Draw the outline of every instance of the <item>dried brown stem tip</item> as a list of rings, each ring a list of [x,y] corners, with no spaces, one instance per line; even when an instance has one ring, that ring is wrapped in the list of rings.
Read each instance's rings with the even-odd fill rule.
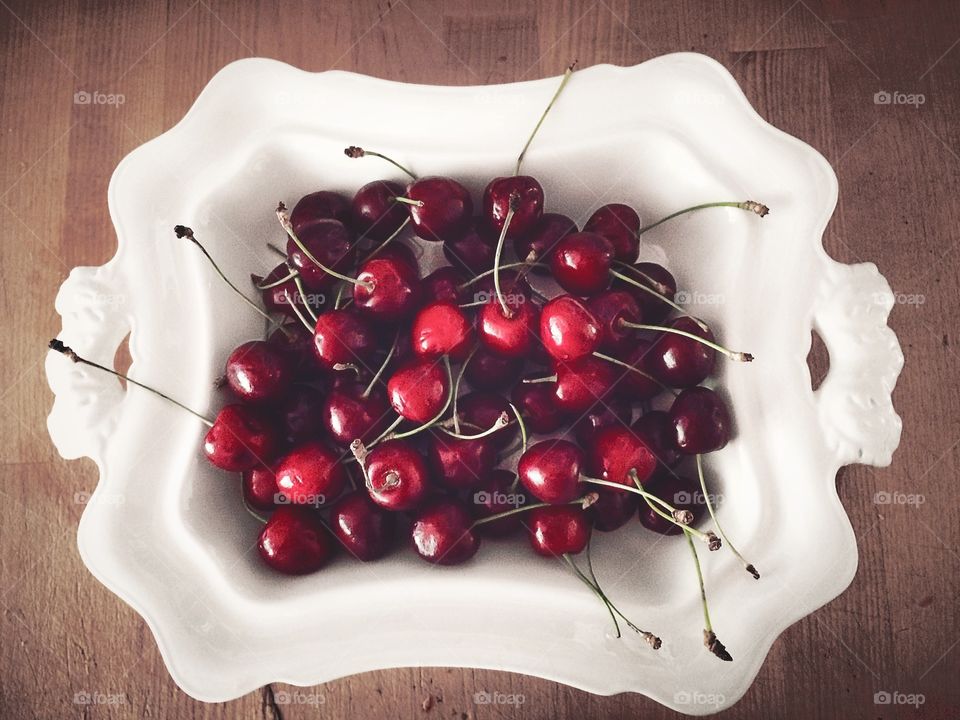
[[[573,71],[578,63],[578,59],[575,59],[568,65],[567,70],[569,71]]]
[[[769,208],[765,205],[755,201],[749,200],[741,203],[740,207],[745,210],[756,213],[761,217],[765,217],[769,212]]]
[[[80,358],[75,351],[58,339],[51,339],[48,344],[48,348],[64,355],[76,363],[80,362]]]
[[[708,546],[709,551],[716,551],[720,549],[722,545],[720,538],[716,534],[709,530],[706,534]]]
[[[581,505],[582,509],[587,509],[599,500],[599,494],[595,492],[591,492],[584,495]]]
[[[642,634],[645,641],[655,650],[659,650],[662,645],[661,639],[649,632],[645,632]]]
[[[704,630],[704,644],[712,654],[724,661],[733,661],[732,657],[723,644],[712,631]]]
[[[192,239],[194,238],[194,233],[192,229],[188,227],[181,225],[177,225],[174,227],[174,231],[177,237],[181,239],[185,237]]]
[[[520,205],[521,199],[519,192],[513,191],[509,197],[509,209],[515,212],[519,209]]]
[[[344,152],[347,157],[354,158],[360,158],[365,155],[365,151],[361,147],[355,146],[350,146],[345,148]]]
[[[692,511],[681,509],[677,509],[673,511],[672,515],[675,521],[683,525],[688,525],[693,522],[694,518]]]
[[[756,580],[760,580],[760,575],[753,564],[750,563],[745,566],[745,568],[749,574],[750,573]]]

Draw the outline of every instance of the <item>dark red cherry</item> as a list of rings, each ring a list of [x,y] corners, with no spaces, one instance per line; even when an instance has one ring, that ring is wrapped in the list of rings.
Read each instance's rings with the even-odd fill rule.
[[[622,272],[637,281],[651,288],[673,301],[677,292],[677,284],[675,279],[669,271],[661,265],[650,262],[643,262],[633,265],[630,270],[623,267]],[[616,278],[613,284],[616,288],[630,293],[636,300],[641,310],[641,314],[645,322],[652,323],[660,323],[672,312],[673,308],[653,295],[643,290]]]
[[[455,235],[446,238],[443,242],[443,252],[448,261],[455,267],[470,275],[476,275],[492,268],[495,256],[496,237],[491,236],[480,218],[474,218],[469,224],[465,230]]]
[[[499,274],[501,290],[508,301],[517,296],[521,295],[528,299],[532,298],[532,291],[524,273],[520,272],[516,269],[511,268],[505,270],[501,269]],[[490,273],[471,284],[470,289],[471,295],[465,299],[470,302],[484,303],[496,302],[496,291],[494,274]]]
[[[499,394],[490,392],[474,391],[457,399],[457,408],[459,417],[478,432],[492,427],[505,412],[511,424],[488,436],[495,446],[500,449],[507,448],[517,438],[519,431],[515,417],[506,398]]]
[[[204,438],[203,449],[208,460],[214,465],[222,470],[241,472],[257,466],[267,464],[272,458],[278,444],[278,438],[271,422],[258,410],[250,406],[235,404],[231,404],[223,407],[216,416],[213,426],[209,429]]]
[[[682,391],[674,401],[669,411],[670,419],[674,428],[676,445],[680,452],[687,455],[708,453],[723,448],[730,439],[731,429],[731,419],[725,403],[716,392],[704,387],[694,387]]]
[[[522,487],[514,484],[516,477],[515,473],[502,469],[497,469],[487,474],[471,494],[473,516],[478,519],[516,509],[525,505],[528,499]],[[502,537],[512,533],[520,528],[523,522],[522,514],[515,514],[477,526],[476,530],[483,536]]]
[[[418,357],[435,359],[448,354],[453,361],[462,361],[469,353],[474,343],[474,331],[471,323],[462,309],[455,304],[447,301],[437,301],[425,305],[415,316],[411,331],[412,350]]]
[[[680,458],[680,454],[675,445],[675,433],[673,425],[667,412],[659,410],[653,410],[648,412],[634,422],[630,429],[650,448],[658,462],[658,470],[663,471],[676,465]]]
[[[314,332],[314,354],[322,368],[333,371],[336,365],[349,364],[362,366],[365,361],[375,349],[377,345],[377,334],[371,323],[354,310],[348,308],[328,311],[319,315]]]
[[[410,510],[419,505],[427,495],[429,488],[429,476],[425,459],[413,447],[402,440],[389,440],[376,445],[368,454],[365,461],[365,484],[370,497],[376,504],[389,510],[402,511]]]
[[[266,340],[287,356],[295,378],[305,378],[316,379],[319,375],[321,370],[316,361],[313,350],[313,334],[299,322],[288,322],[272,331]]]
[[[591,445],[586,449],[587,471],[592,477],[633,487],[634,483],[628,475],[630,470],[636,470],[639,481],[643,484],[650,478],[656,467],[656,459],[650,448],[629,428],[619,424],[609,426],[598,431]]]
[[[672,333],[662,332],[654,339],[652,347],[644,359],[644,369],[665,385],[678,388],[693,387],[712,374],[716,359],[716,351],[701,343],[686,337]],[[711,341],[715,341],[714,335],[708,330],[704,330],[690,317],[679,317],[670,322],[669,326]]]
[[[452,266],[441,266],[422,280],[421,284],[423,293],[423,297],[435,302],[447,302],[455,304],[463,303],[469,294],[469,289],[461,289],[467,278],[461,271]]]
[[[315,310],[324,304],[321,299],[325,300],[321,293],[301,293],[296,285],[294,279],[290,279],[276,286],[260,291],[264,307],[269,314],[281,313],[294,319],[298,318],[293,305],[305,317],[309,317],[306,307],[308,301]],[[265,277],[261,277],[255,274],[251,274],[251,279],[256,286],[274,283],[290,275],[290,269],[284,262],[277,266]]]
[[[623,321],[638,323],[642,321],[638,304],[628,292],[616,290],[607,290],[588,299],[586,306],[599,322],[601,329],[600,349],[607,353],[618,354],[625,351],[633,345],[635,333],[633,329],[623,324]]]
[[[293,373],[287,356],[273,345],[262,339],[243,343],[235,348],[228,357],[225,368],[225,378],[230,388],[238,398],[251,402],[256,402],[278,398],[290,387]]]
[[[551,433],[561,428],[567,419],[566,414],[558,405],[556,397],[556,382],[549,381],[533,383],[519,383],[512,389],[511,398],[523,417],[529,431],[544,434]]]
[[[570,361],[589,355],[598,349],[602,336],[600,323],[581,300],[570,295],[559,295],[545,304],[541,311],[540,320],[540,338],[548,353],[557,360]]]
[[[406,197],[423,205],[407,205],[412,223],[416,234],[425,240],[440,241],[455,237],[466,229],[473,214],[473,204],[469,191],[459,182],[447,177],[434,176],[417,179],[407,187]]]
[[[409,214],[404,204],[396,202],[395,198],[403,195],[405,189],[399,184],[391,181],[377,180],[366,184],[357,191],[351,203],[351,223],[357,234],[377,242],[382,242],[395,233],[406,220]]]
[[[323,525],[318,513],[310,508],[295,506],[279,506],[261,530],[258,543],[259,554],[268,566],[282,573],[290,575],[301,575],[320,570],[335,553],[335,544],[328,531]]]
[[[587,356],[571,362],[557,362],[555,369],[557,376],[555,388],[555,396],[558,407],[565,412],[572,415],[578,415],[588,410],[591,406],[607,397],[621,370],[609,362],[591,356]]]
[[[573,220],[564,215],[556,213],[544,213],[529,232],[514,238],[514,246],[517,259],[526,260],[533,252],[533,259],[538,262],[548,264],[552,253],[557,243],[568,235],[578,232],[578,228]],[[549,270],[537,267],[532,270],[535,274],[546,274]]]
[[[387,384],[388,397],[394,410],[405,419],[424,424],[436,417],[446,403],[450,388],[449,379],[442,362],[438,360],[415,360],[405,364],[392,375]]]
[[[679,510],[687,510],[693,514],[694,519],[691,525],[695,526],[702,520],[705,514],[704,498],[698,482],[672,473],[665,473],[655,477],[646,488],[648,492],[662,499]],[[675,524],[656,513],[644,500],[639,505],[639,519],[642,525],[648,529],[666,535],[678,535],[683,531]]]
[[[663,387],[652,375],[647,368],[646,363],[651,353],[652,343],[641,338],[634,338],[632,347],[626,355],[619,358],[640,372],[625,369],[615,387],[615,394],[629,401],[640,401],[652,399],[663,391]]]
[[[278,461],[276,469],[276,477],[277,489],[292,503],[298,505],[310,505],[318,507],[333,501],[346,488],[347,478],[340,455],[319,441],[310,441],[296,447]]]
[[[469,489],[479,484],[484,476],[492,470],[497,460],[497,450],[490,437],[469,440],[465,440],[452,437],[442,431],[431,431],[428,435],[426,446],[426,455],[433,478],[444,487],[454,490]]]
[[[592,522],[595,529],[605,532],[615,531],[627,523],[636,514],[640,498],[637,494],[606,488],[597,488],[598,500],[587,509],[587,513]]]
[[[241,475],[241,484],[243,497],[247,505],[252,509],[263,512],[272,512],[276,507],[277,491],[275,470],[265,465],[259,465],[244,471]]]
[[[479,309],[477,316],[478,339],[488,350],[506,357],[523,358],[531,354],[533,345],[537,342],[540,322],[540,312],[538,306],[522,294],[512,293],[505,296],[510,315],[505,314],[498,300],[494,297]]]
[[[577,441],[582,447],[587,448],[591,446],[600,430],[610,426],[621,426],[628,427],[632,416],[632,410],[629,403],[618,398],[612,398],[609,403],[598,404],[594,406],[574,424],[573,429]]]
[[[523,367],[523,358],[509,358],[490,351],[481,345],[470,359],[463,375],[472,388],[479,390],[502,390],[515,382]]]
[[[395,524],[395,515],[385,511],[373,502],[365,492],[353,491],[341,497],[331,508],[329,521],[331,530],[335,538],[356,558],[362,561],[371,561],[383,557],[389,550],[394,536]]]
[[[416,269],[404,261],[391,258],[384,258],[379,255],[363,264],[356,277],[358,284],[353,287],[354,302],[357,307],[371,317],[381,322],[395,322],[410,316],[421,303],[420,282]]]
[[[412,269],[419,278],[419,262],[415,251],[408,245],[402,242],[395,240],[378,250],[373,258],[380,259],[387,259],[404,263]]]
[[[432,501],[416,513],[413,519],[411,534],[414,548],[420,557],[433,564],[454,565],[467,561],[476,553],[480,543],[479,537],[471,527],[473,520],[464,506],[458,501],[448,498],[440,498]]]
[[[325,219],[316,221],[306,227],[302,234],[298,234],[300,241],[321,264],[340,273],[349,270],[355,258],[355,247],[345,226],[337,220]],[[289,237],[286,248],[291,264],[298,270],[306,288],[316,291],[327,290],[336,279],[317,265],[302,251],[292,238]]]
[[[602,236],[592,232],[580,232],[568,235],[558,242],[550,258],[550,268],[554,278],[564,290],[574,295],[585,296],[593,295],[602,291],[608,287],[611,281],[610,271],[615,253],[610,242]]]
[[[491,231],[499,236],[504,226],[506,217],[510,208],[512,197],[517,196],[516,208],[506,235],[507,238],[515,238],[526,234],[531,231],[543,214],[544,198],[543,188],[537,180],[530,176],[517,175],[506,177],[499,177],[492,180],[485,189],[483,197],[483,217]]]
[[[528,535],[533,549],[537,554],[548,557],[560,557],[565,554],[577,554],[585,549],[591,534],[591,523],[586,513],[580,506],[567,504],[536,508],[529,511],[524,523],[528,530]]]
[[[324,416],[323,410],[325,401],[325,394],[316,388],[306,385],[295,385],[273,408],[273,413],[279,422],[279,428],[285,441],[290,445],[319,438],[324,430],[323,420]]]
[[[574,443],[560,439],[548,439],[530,446],[518,461],[517,469],[521,482],[527,491],[541,501],[555,504],[569,502],[580,496],[582,491],[580,476],[584,461],[583,453]]]
[[[346,197],[339,193],[331,191],[317,191],[301,198],[296,204],[290,214],[290,221],[297,236],[309,225],[319,220],[334,219],[346,225],[350,222],[350,202]]]
[[[359,439],[365,443],[374,440],[385,430],[389,421],[390,407],[383,389],[375,387],[365,396],[366,383],[349,380],[340,384],[329,393],[322,407],[322,423],[331,440],[340,446],[347,447],[354,440]]]
[[[609,240],[614,250],[614,256],[616,260],[627,263],[632,263],[636,261],[639,250],[640,242],[638,232],[641,226],[639,216],[634,209],[626,205],[618,203],[612,203],[600,207],[593,213],[584,226],[584,231],[594,232]]]

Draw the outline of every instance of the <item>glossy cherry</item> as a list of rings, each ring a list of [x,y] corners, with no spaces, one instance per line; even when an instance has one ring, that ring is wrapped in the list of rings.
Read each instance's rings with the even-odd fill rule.
[[[463,375],[472,388],[479,390],[503,390],[514,382],[521,372],[523,365],[523,358],[510,358],[493,352],[484,347],[480,346],[470,359]]]
[[[443,486],[453,490],[469,489],[478,485],[493,468],[497,459],[497,449],[491,437],[466,440],[452,437],[444,432],[437,430],[429,432],[426,443],[426,457],[434,480]]]
[[[377,345],[377,333],[369,321],[361,316],[357,311],[348,308],[328,311],[319,315],[314,332],[314,354],[322,368],[334,371],[335,366],[347,364],[354,365],[361,364],[373,352]]]
[[[640,437],[627,427],[619,424],[606,427],[597,432],[591,444],[586,450],[586,464],[588,472],[592,477],[633,487],[634,483],[627,473],[635,469],[639,482],[644,483],[649,479],[655,470],[657,462],[653,453]]]
[[[475,275],[492,268],[495,256],[496,237],[491,236],[480,218],[474,218],[468,225],[464,231],[446,238],[443,242],[443,254],[451,265],[470,275]]]
[[[295,506],[279,506],[261,530],[258,543],[259,554],[268,566],[282,573],[290,575],[301,575],[319,570],[331,559],[335,552],[335,544],[328,531],[324,526],[318,513],[310,508]]]
[[[331,531],[351,555],[362,561],[371,561],[381,558],[389,551],[394,537],[395,527],[395,516],[375,504],[365,492],[353,491],[342,496],[331,508],[329,522]]]
[[[623,268],[622,272],[629,277],[655,290],[673,302],[677,292],[677,284],[673,275],[661,265],[649,261],[633,264],[630,269]],[[614,279],[614,287],[631,293],[639,305],[644,322],[657,323],[661,322],[672,312],[673,308],[658,297],[620,279]]]
[[[421,289],[416,267],[401,259],[386,257],[381,254],[361,265],[356,278],[358,284],[354,286],[353,295],[355,306],[379,322],[396,322],[413,314],[421,300]]]
[[[457,407],[459,417],[478,432],[492,427],[505,412],[511,423],[487,437],[499,449],[503,449],[512,444],[519,434],[519,429],[514,415],[506,398],[497,393],[479,391],[475,391],[458,398]]]
[[[376,504],[389,510],[404,511],[413,509],[423,501],[429,490],[429,475],[425,458],[408,443],[403,440],[388,440],[379,444],[369,451],[364,461],[364,473],[366,488],[371,498]]]
[[[278,421],[278,427],[285,442],[290,445],[320,437],[324,431],[324,414],[323,410],[326,399],[325,393],[310,385],[296,385],[271,408]]]
[[[263,512],[272,512],[276,507],[276,502],[278,494],[276,483],[275,470],[265,465],[259,465],[244,471],[241,475],[241,485],[243,498],[248,506],[255,510]]]
[[[638,305],[632,296],[627,292],[618,290],[607,290],[588,299],[586,303],[587,308],[600,324],[601,332],[600,349],[607,353],[618,354],[629,350],[633,345],[636,331],[621,322],[641,323],[642,318]]]
[[[307,250],[325,267],[340,272],[348,271],[355,258],[355,246],[347,229],[341,221],[330,219],[316,220],[305,228],[302,233],[298,233],[298,238]],[[306,288],[316,291],[327,290],[336,279],[310,259],[299,247],[292,238],[288,238],[286,249],[291,263],[299,272]]]
[[[697,481],[671,473],[665,473],[655,477],[646,487],[647,491],[660,498],[679,510],[687,510],[693,514],[694,519],[691,525],[695,526],[702,520],[706,512],[701,489]],[[639,505],[639,519],[642,525],[648,529],[666,535],[678,535],[682,532],[681,528],[655,512],[644,500]]]
[[[587,513],[595,529],[605,532],[615,531],[627,523],[636,513],[640,500],[639,496],[633,493],[606,488],[597,488],[598,500],[587,509]]]
[[[436,417],[446,403],[450,390],[449,378],[443,363],[438,360],[425,360],[418,359],[409,362],[400,367],[390,378],[387,384],[387,393],[391,405],[398,415],[417,423],[425,423]]]
[[[508,300],[521,295],[529,300],[532,296],[531,288],[526,278],[526,274],[515,268],[501,269],[499,274],[501,291]],[[493,273],[488,273],[470,285],[470,295],[467,299],[473,302],[496,302],[496,287]]]
[[[580,477],[584,462],[583,451],[574,443],[560,439],[550,439],[533,444],[519,459],[517,469],[520,480],[527,491],[541,501],[555,504],[569,502],[579,497],[582,491]]]
[[[309,441],[297,446],[278,461],[276,469],[276,480],[277,488],[292,504],[318,507],[333,501],[346,488],[347,478],[340,454],[318,441]]]
[[[215,466],[225,470],[241,472],[266,463],[270,461],[278,445],[278,439],[274,426],[262,412],[250,406],[235,404],[231,404],[223,407],[216,416],[213,426],[206,433],[203,444],[203,450],[208,460]]]
[[[618,398],[612,398],[610,402],[595,405],[573,425],[573,430],[577,441],[583,449],[590,447],[601,429],[611,426],[621,426],[628,427],[633,413],[629,403]]]
[[[578,232],[578,228],[573,220],[566,216],[558,213],[544,213],[530,231],[514,238],[514,247],[517,258],[523,261],[528,259],[532,254],[535,261],[548,264],[552,253],[558,242],[570,234]],[[535,267],[532,272],[539,274],[547,274],[547,269]]]
[[[489,350],[505,357],[520,358],[528,356],[537,340],[537,335],[540,323],[540,312],[538,306],[522,294],[510,293],[506,302],[510,314],[505,314],[502,307],[495,297],[482,306],[477,314],[477,328],[479,341]]]
[[[440,498],[430,502],[414,515],[411,531],[411,536],[414,548],[420,557],[433,564],[454,565],[467,561],[476,553],[480,543],[479,537],[472,527],[473,520],[463,504],[451,498]]]
[[[462,309],[455,304],[448,301],[436,301],[425,305],[415,316],[411,330],[411,340],[413,352],[419,357],[435,359],[447,354],[453,361],[462,361],[469,353],[474,343],[474,332],[472,324]]]
[[[618,372],[627,372],[610,363],[591,356],[587,356],[572,362],[558,362],[555,366],[557,377],[555,388],[555,398],[558,406],[566,413],[580,415],[596,403],[606,398],[616,381]]]
[[[522,487],[515,485],[516,475],[508,470],[496,469],[487,474],[475,488],[470,496],[472,513],[475,518],[480,519],[519,508],[527,504],[527,496]],[[510,515],[479,525],[476,529],[481,535],[499,537],[507,535],[519,529],[524,522],[521,514]]]
[[[416,180],[407,187],[406,197],[416,203],[408,205],[409,215],[417,235],[425,240],[440,241],[456,237],[466,229],[473,214],[473,204],[469,191],[462,184],[448,177],[431,176]]]
[[[327,396],[322,407],[322,421],[323,427],[331,440],[341,446],[346,447],[357,438],[366,443],[376,439],[387,427],[390,414],[390,407],[383,389],[375,387],[365,395],[366,383],[349,380],[339,384]]]
[[[644,360],[644,369],[665,385],[682,388],[695,386],[712,374],[716,360],[716,351],[708,346],[684,336],[661,331],[655,339]],[[668,326],[715,342],[713,332],[703,329],[694,319],[687,317],[679,317],[670,322]]]
[[[319,220],[334,219],[346,225],[350,222],[350,200],[340,193],[321,190],[304,196],[296,204],[290,214],[290,220],[294,230],[298,235],[310,225]]]
[[[602,329],[599,321],[590,311],[583,301],[571,295],[558,295],[543,306],[540,316],[540,338],[547,352],[556,360],[571,361],[589,355],[598,349],[602,338]]]
[[[565,554],[577,554],[585,549],[591,534],[591,524],[586,512],[580,506],[567,504],[536,508],[529,511],[524,521],[533,550],[540,555],[548,557],[560,557]]]
[[[531,383],[518,383],[511,392],[511,399],[522,415],[527,425],[529,431],[542,434],[551,433],[561,428],[566,420],[566,413],[559,407],[556,397],[556,383],[551,381]]]
[[[383,180],[375,180],[361,187],[354,196],[351,203],[351,223],[358,235],[369,238],[376,242],[382,242],[395,233],[407,219],[408,213],[405,206],[394,199],[403,195],[404,189],[399,183]]]
[[[584,231],[594,232],[606,238],[613,245],[615,259],[622,262],[631,263],[636,261],[640,244],[638,233],[641,227],[640,218],[634,209],[626,205],[618,203],[610,203],[599,208],[591,215],[584,226]]]
[[[423,297],[435,302],[449,302],[455,304],[461,304],[469,294],[468,288],[461,289],[467,278],[464,273],[451,265],[447,266],[441,266],[425,277],[421,282]]]
[[[293,374],[288,356],[274,345],[264,340],[256,340],[243,343],[235,348],[228,357],[225,368],[225,378],[230,388],[236,396],[249,402],[257,402],[279,398],[289,388],[293,378]]]
[[[651,410],[635,421],[631,427],[633,431],[646,445],[653,453],[658,462],[658,470],[662,473],[675,466],[680,459],[680,455],[675,443],[675,431],[668,412],[660,410]]]
[[[525,235],[532,230],[543,214],[544,200],[543,188],[534,177],[522,175],[494,178],[486,187],[483,196],[483,218],[492,232],[499,236],[504,226],[506,217],[510,209],[511,198],[516,198],[515,204],[516,208],[506,235],[508,239],[516,238]]]
[[[315,302],[321,298],[319,294],[301,293],[293,279],[289,279],[278,285],[260,291],[263,304],[268,313],[281,313],[296,320],[297,316],[294,305],[303,317],[308,317],[306,303],[311,300],[310,305],[315,309],[323,304]],[[274,268],[265,278],[251,273],[251,279],[255,286],[271,284],[282,280],[290,275],[291,270],[284,262]]]
[[[700,386],[683,390],[674,401],[669,412],[670,420],[674,427],[676,447],[684,454],[702,454],[718,450],[724,447],[730,439],[731,429],[731,419],[726,405],[717,393],[710,389]]]
[[[568,235],[559,241],[550,257],[550,267],[553,277],[564,290],[574,295],[585,296],[593,295],[602,291],[610,285],[611,279],[610,272],[614,256],[613,246],[605,237],[586,231]]]
[[[388,259],[404,263],[414,270],[419,278],[419,263],[415,251],[408,245],[399,241],[393,241],[378,249],[374,257],[381,259]]]

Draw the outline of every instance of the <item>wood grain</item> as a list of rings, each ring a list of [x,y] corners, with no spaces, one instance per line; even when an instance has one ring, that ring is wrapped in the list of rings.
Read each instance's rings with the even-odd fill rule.
[[[0,4],[0,234],[0,292],[4,333],[0,369],[0,548],[0,718],[440,717],[444,718],[669,717],[675,714],[638,696],[597,697],[540,680],[505,673],[454,669],[408,669],[369,673],[303,691],[323,694],[323,706],[276,702],[288,688],[279,684],[225,705],[195,703],[175,687],[142,620],[84,571],[73,539],[84,496],[97,481],[92,462],[61,462],[46,437],[45,418],[52,401],[42,371],[45,341],[60,329],[52,298],[71,266],[102,264],[116,247],[105,203],[107,179],[122,155],[176,123],[216,69],[239,57],[272,56],[310,70],[347,69],[402,81],[448,84],[502,82],[553,75],[568,62],[632,64],[669,51],[693,50],[713,55],[731,69],[752,102],[769,121],[818,147],[838,170],[841,200],[824,242],[840,261],[874,260],[903,299],[890,316],[907,358],[894,398],[904,422],[903,441],[890,469],[855,466],[841,472],[837,487],[860,541],[861,566],[850,590],[779,638],[752,689],[725,717],[955,717],[959,706],[960,532],[956,496],[960,434],[960,45],[960,6],[953,2],[809,0],[766,2],[622,2],[486,2],[415,0],[310,3],[269,0],[170,0],[166,3],[4,0]],[[876,105],[873,98],[880,89],[925,95],[921,107]],[[877,691],[924,694],[921,710],[873,703]],[[76,91],[121,93],[126,101],[117,107],[74,104]],[[476,705],[475,692],[521,693],[525,701],[519,707]],[[919,506],[875,503],[878,491],[922,494]],[[84,691],[123,696],[116,705],[78,705],[73,696]],[[821,375],[827,359],[820,353],[813,362]]]

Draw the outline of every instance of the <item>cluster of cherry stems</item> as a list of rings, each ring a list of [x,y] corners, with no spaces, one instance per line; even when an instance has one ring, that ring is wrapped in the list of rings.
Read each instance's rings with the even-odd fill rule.
[[[716,202],[688,208],[644,228],[632,207],[607,203],[592,214],[581,232],[569,216],[544,212],[544,190],[534,177],[519,174],[527,148],[572,73],[570,68],[519,156],[514,175],[493,179],[485,188],[479,217],[467,188],[450,177],[418,177],[388,157],[353,146],[347,156],[377,155],[411,177],[408,185],[382,179],[362,186],[351,200],[331,190],[306,194],[288,214],[282,202],[276,212],[287,239],[282,262],[265,277],[252,276],[264,306],[255,305],[225,276],[189,228],[177,225],[176,236],[192,241],[238,294],[270,321],[267,338],[243,343],[230,354],[221,381],[235,398],[212,421],[190,410],[209,426],[202,450],[215,467],[241,473],[244,504],[264,522],[258,545],[260,557],[274,570],[294,576],[321,570],[341,545],[360,562],[382,558],[404,534],[420,557],[439,565],[463,564],[477,552],[481,538],[525,532],[536,554],[561,560],[606,605],[619,638],[618,617],[656,649],[661,639],[628,620],[601,590],[588,555],[591,531],[616,531],[634,518],[651,531],[686,536],[700,583],[705,645],[720,659],[732,659],[712,629],[695,540],[716,551],[725,543],[754,577],[760,576],[722,534],[704,480],[701,455],[724,448],[730,437],[730,417],[722,397],[700,383],[713,374],[717,353],[737,362],[753,358],[720,346],[708,326],[675,304],[676,280],[662,265],[637,261],[642,233],[680,214],[709,207],[734,207],[764,216],[767,208],[755,202]],[[449,263],[420,278],[415,242],[400,240],[408,226],[420,241],[441,243]],[[548,300],[528,281],[532,275],[552,279],[562,292]],[[118,373],[85,359],[55,339],[50,346],[78,362]],[[665,391],[674,396],[668,410],[651,410],[650,401]],[[695,458],[696,479],[675,472],[679,461]],[[720,535],[696,529],[707,509]],[[514,470],[497,464],[520,453]],[[571,559],[586,550],[586,570]],[[503,262],[508,240],[517,260]]]

